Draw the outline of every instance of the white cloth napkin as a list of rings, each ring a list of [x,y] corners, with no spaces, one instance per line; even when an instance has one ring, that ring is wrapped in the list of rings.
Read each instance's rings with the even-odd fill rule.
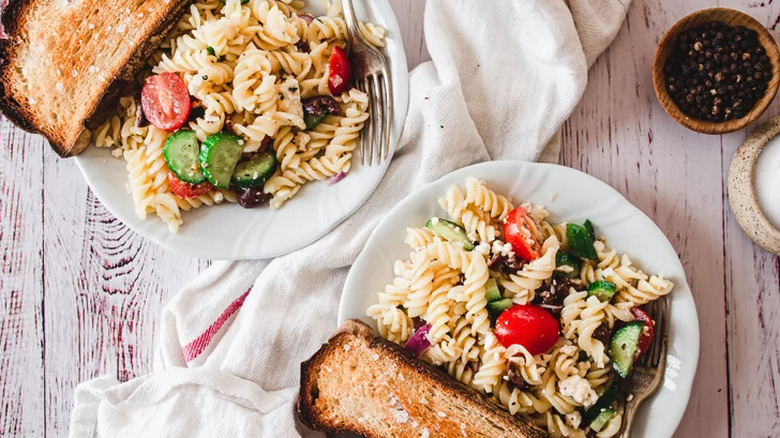
[[[613,39],[623,20],[630,0],[491,0],[428,0],[425,11],[425,37],[432,60],[411,72],[410,107],[403,138],[383,182],[360,210],[319,241],[289,255],[266,261],[219,262],[214,265],[176,295],[163,311],[154,363],[154,373],[122,383],[105,376],[77,386],[70,437],[291,437],[317,435],[297,423],[294,409],[300,366],[336,328],[337,308],[347,271],[385,211],[420,185],[466,165],[493,159],[558,161],[558,131],[580,99],[587,83],[587,68]]]

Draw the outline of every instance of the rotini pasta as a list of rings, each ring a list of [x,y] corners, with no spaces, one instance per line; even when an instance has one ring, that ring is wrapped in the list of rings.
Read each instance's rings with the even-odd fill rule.
[[[420,358],[445,369],[452,377],[481,392],[513,414],[524,415],[556,437],[614,437],[620,429],[622,417],[621,401],[613,401],[599,430],[591,429],[582,416],[612,385],[618,373],[611,357],[610,338],[635,320],[636,307],[668,294],[674,285],[662,275],[647,275],[637,268],[627,256],[607,247],[603,239],[592,241],[588,233],[586,245],[593,244],[594,259],[578,258],[575,264],[572,252],[584,243],[568,235],[567,224],[549,223],[550,213],[541,206],[522,202],[520,215],[531,221],[520,245],[536,248],[537,254],[531,259],[519,259],[511,236],[500,236],[504,223],[516,216],[511,199],[490,189],[484,181],[469,177],[465,190],[456,185],[450,187],[438,202],[447,218],[431,218],[424,228],[406,228],[404,241],[412,250],[409,259],[397,261],[394,268],[395,279],[378,294],[379,302],[368,309],[368,315],[377,321],[380,335],[403,344],[410,336],[425,336],[431,346],[420,353]],[[561,329],[544,349],[532,342],[502,340],[494,327],[502,312],[531,309],[553,315]],[[315,33],[324,41],[339,34],[340,21],[322,21]],[[321,142],[314,137],[333,138],[335,128],[325,128],[311,132],[312,142]],[[410,326],[425,326],[427,330],[416,332]],[[279,160],[284,162],[286,154],[281,152]]]
[[[247,155],[273,152],[278,161],[276,172],[268,176],[258,195],[267,194],[271,208],[278,208],[300,191],[305,183],[349,173],[357,138],[368,116],[368,96],[354,88],[332,95],[329,85],[329,60],[336,50],[348,46],[348,35],[339,2],[325,1],[326,16],[312,17],[303,11],[303,2],[295,0],[197,0],[180,19],[159,49],[150,56],[148,69],[139,75],[138,89],[150,75],[174,74],[181,79],[195,108],[183,126],[193,131],[201,143],[217,133],[234,133]],[[221,189],[181,191],[182,184],[168,184],[169,166],[162,152],[170,133],[153,125],[145,126],[139,98],[129,95],[121,97],[114,113],[92,133],[96,146],[112,148],[115,156],[122,156],[128,161],[129,187],[139,218],[155,212],[175,233],[183,223],[182,212],[205,205],[216,205],[225,200],[238,202],[247,190],[216,184]],[[304,117],[304,99],[324,97],[331,99],[341,110],[330,114],[316,126],[307,126]],[[360,22],[360,31],[369,43],[379,47],[384,47],[385,30],[375,24]],[[174,168],[173,178],[181,176]]]

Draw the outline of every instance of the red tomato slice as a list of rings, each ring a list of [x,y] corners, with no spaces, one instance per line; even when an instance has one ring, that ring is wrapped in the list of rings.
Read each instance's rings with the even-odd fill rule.
[[[337,96],[348,89],[351,79],[351,67],[347,54],[339,47],[335,45],[329,60],[329,71],[328,84],[331,95]]]
[[[497,320],[495,330],[496,337],[503,346],[507,348],[511,345],[516,344],[522,345],[533,355],[544,353],[554,346],[558,339],[560,331],[560,327],[557,319],[544,309],[536,305],[529,304],[525,305],[514,305],[502,313]]]
[[[187,121],[190,110],[190,96],[185,83],[176,73],[167,72],[146,78],[141,94],[142,109],[149,122],[158,128],[168,131],[173,131],[179,128]]]
[[[629,309],[636,319],[636,320],[643,321],[645,325],[645,329],[638,342],[638,349],[637,358],[641,357],[651,345],[654,334],[654,322],[646,312],[637,307]]]
[[[533,261],[540,257],[541,253],[541,245],[536,238],[536,226],[534,222],[523,207],[517,207],[507,215],[504,225],[504,232],[505,240],[511,244],[514,252],[521,259],[527,261]]]
[[[182,198],[193,198],[204,194],[211,190],[213,187],[208,181],[198,184],[192,184],[180,180],[173,172],[169,171],[168,176],[169,187],[174,194]]]

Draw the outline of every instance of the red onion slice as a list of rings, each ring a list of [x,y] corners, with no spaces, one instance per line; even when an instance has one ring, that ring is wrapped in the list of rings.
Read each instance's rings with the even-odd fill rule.
[[[421,354],[431,346],[430,342],[427,337],[427,335],[431,327],[431,324],[426,324],[415,332],[409,339],[404,347],[412,352],[415,357],[420,357]]]
[[[327,185],[330,186],[337,183],[342,180],[346,176],[346,172],[340,172],[328,180],[327,181]]]
[[[309,24],[310,24],[314,21],[315,17],[313,15],[309,14],[298,14],[299,15],[297,16],[305,21]]]

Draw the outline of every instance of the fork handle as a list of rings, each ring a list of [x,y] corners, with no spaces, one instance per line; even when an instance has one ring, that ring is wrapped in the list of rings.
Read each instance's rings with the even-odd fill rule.
[[[352,0],[341,0],[343,10],[348,32],[350,37],[350,40],[353,41],[360,37],[359,32],[359,28],[358,21],[356,17],[355,10]]]
[[[620,431],[619,438],[630,438],[631,430],[633,422],[635,416],[639,405],[639,401],[635,398],[627,403],[624,410],[622,425]]]

